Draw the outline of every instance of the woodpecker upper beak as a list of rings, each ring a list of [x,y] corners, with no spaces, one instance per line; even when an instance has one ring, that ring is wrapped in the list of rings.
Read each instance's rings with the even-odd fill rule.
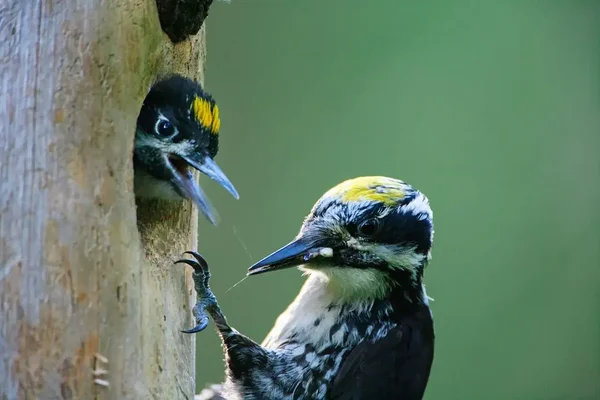
[[[191,156],[176,154],[169,157],[169,162],[174,170],[174,182],[181,191],[183,195],[190,199],[207,218],[213,225],[217,225],[217,216],[207,197],[189,169],[188,165],[198,170],[217,182],[229,192],[235,199],[239,199],[239,195],[233,185],[211,157],[206,155]]]
[[[312,259],[318,257],[328,258],[333,256],[333,248],[323,246],[324,240],[311,240],[300,237],[266,257],[256,263],[249,268],[247,275],[256,275],[265,272],[279,270],[301,265],[308,263]]]

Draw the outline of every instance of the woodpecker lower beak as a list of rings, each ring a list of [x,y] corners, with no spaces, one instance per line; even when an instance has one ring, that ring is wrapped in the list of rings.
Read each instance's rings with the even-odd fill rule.
[[[201,156],[185,156],[178,154],[173,154],[168,157],[169,163],[173,168],[174,172],[174,182],[182,193],[194,203],[209,220],[213,225],[217,225],[217,216],[207,197],[187,166],[193,167],[218,183],[228,191],[235,199],[239,199],[239,195],[233,185],[211,157],[207,155]]]
[[[306,264],[311,260],[318,257],[328,258],[333,256],[333,249],[329,247],[324,247],[324,241],[320,240],[314,240],[306,239],[301,237],[295,240],[266,257],[251,266],[248,270],[247,276],[260,274],[266,272],[284,269]]]

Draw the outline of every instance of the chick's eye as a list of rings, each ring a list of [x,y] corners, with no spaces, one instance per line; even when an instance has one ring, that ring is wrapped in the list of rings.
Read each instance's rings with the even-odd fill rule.
[[[380,223],[378,219],[368,219],[360,224],[357,229],[357,232],[362,236],[368,237],[374,235],[378,232],[380,227]]]
[[[156,124],[155,129],[156,133],[157,133],[162,136],[167,137],[168,137],[172,136],[175,132],[175,128],[171,123],[170,121],[163,119],[159,119]]]

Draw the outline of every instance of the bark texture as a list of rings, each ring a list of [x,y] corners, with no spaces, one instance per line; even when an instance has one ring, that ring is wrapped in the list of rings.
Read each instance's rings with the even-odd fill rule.
[[[0,249],[0,399],[182,399],[194,397],[194,337],[180,334],[178,330],[191,326],[190,306],[193,300],[191,278],[183,266],[171,264],[183,250],[195,248],[197,215],[188,202],[172,205],[150,201],[136,205],[133,193],[132,150],[137,113],[151,83],[159,76],[175,71],[200,80],[204,55],[204,31],[174,46],[161,29],[155,0],[1,0],[0,9]],[[93,369],[107,369],[108,373],[94,376]],[[95,377],[109,382],[109,387],[94,382]],[[108,364],[94,357],[97,353],[107,357]]]

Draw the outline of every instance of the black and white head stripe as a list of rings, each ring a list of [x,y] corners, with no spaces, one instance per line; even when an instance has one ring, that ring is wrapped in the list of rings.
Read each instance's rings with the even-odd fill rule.
[[[367,240],[384,244],[413,246],[416,252],[425,255],[429,254],[433,241],[433,214],[426,196],[402,181],[383,177],[362,177],[343,182],[330,190],[319,199],[306,219],[303,228],[321,226],[325,229],[336,229],[341,236],[349,235],[354,237],[360,234],[360,228],[366,222],[373,221],[378,224],[376,233]]]

